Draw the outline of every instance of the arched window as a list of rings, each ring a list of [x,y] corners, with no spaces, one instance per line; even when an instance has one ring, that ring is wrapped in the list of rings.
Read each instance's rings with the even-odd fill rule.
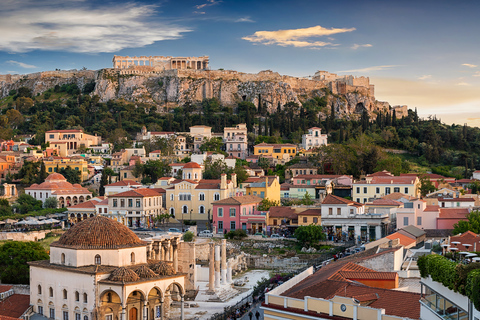
[[[202,204],[202,206],[199,206],[199,212],[200,214],[204,214],[205,212],[205,208]]]
[[[61,264],[65,264],[65,255],[63,252],[61,255]]]
[[[95,263],[96,265],[100,265],[101,263],[101,256],[97,254],[95,257]]]
[[[67,291],[65,288],[63,291],[63,299],[67,299],[68,296]]]
[[[214,196],[214,201],[216,201],[220,200],[220,194],[219,193],[215,193]]]
[[[39,295],[42,294],[42,289],[41,285],[38,285],[38,293]]]
[[[172,208],[170,208],[170,215],[171,217],[175,217],[175,210],[172,206]]]
[[[173,192],[170,196],[170,200],[173,201],[174,200],[174,196]]]
[[[182,208],[182,212],[183,214],[187,214],[188,212],[188,206],[184,205]]]
[[[88,315],[85,315],[84,318],[84,320],[88,320]]]
[[[78,291],[76,291],[75,294],[75,301],[79,302],[77,301],[81,300],[79,298],[80,296]]]
[[[191,179],[191,173],[188,173],[188,179]]]
[[[200,193],[199,195],[199,199],[200,201],[204,201],[205,199],[205,194],[204,193]]]
[[[196,179],[198,179],[198,174],[196,172],[194,175],[195,180]]]
[[[84,293],[83,296],[83,303],[87,303],[88,302],[88,298],[87,293]]]
[[[51,286],[49,289],[49,297],[53,297],[53,289]]]
[[[107,294],[107,302],[110,303],[112,302],[112,295],[109,291]]]
[[[131,263],[135,263],[135,255],[132,251],[131,256]]]

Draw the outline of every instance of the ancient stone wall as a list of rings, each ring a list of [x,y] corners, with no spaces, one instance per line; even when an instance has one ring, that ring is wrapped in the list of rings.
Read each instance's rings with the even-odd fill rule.
[[[195,243],[187,242],[180,242],[178,246],[178,273],[187,273],[185,284],[185,290],[195,290],[195,256],[196,248]]]
[[[0,241],[8,240],[19,241],[35,241],[40,240],[45,238],[46,233],[51,231],[31,231],[29,232],[1,232],[0,235]]]

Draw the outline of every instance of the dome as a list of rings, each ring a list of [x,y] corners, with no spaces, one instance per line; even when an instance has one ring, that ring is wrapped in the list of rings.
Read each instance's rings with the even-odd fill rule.
[[[175,270],[172,265],[169,264],[163,261],[161,261],[151,266],[151,269],[156,273],[163,276],[167,275],[173,275],[176,273]]]
[[[201,168],[201,167],[198,163],[194,162],[190,162],[186,164],[183,167],[183,169],[190,168]]]
[[[112,219],[100,216],[96,216],[82,221],[76,224],[59,238],[57,242],[52,243],[52,246],[56,246],[69,247],[81,249],[113,249],[131,247],[145,246],[147,244],[141,240],[129,228],[118,222]]]
[[[147,266],[145,265],[143,265],[135,269],[135,273],[141,278],[151,278],[159,276],[154,272]]]
[[[63,181],[67,181],[67,179],[62,175],[58,173],[52,173],[44,180],[50,182]]]
[[[116,281],[129,282],[137,281],[141,278],[132,270],[124,267],[120,267],[116,269],[110,274],[110,275],[108,279],[112,281]]]

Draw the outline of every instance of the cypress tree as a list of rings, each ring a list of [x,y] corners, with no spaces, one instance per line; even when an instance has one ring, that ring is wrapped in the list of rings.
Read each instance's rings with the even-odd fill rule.
[[[48,173],[46,171],[45,165],[43,161],[41,162],[40,171],[37,178],[37,182],[38,184],[43,183],[48,175]]]

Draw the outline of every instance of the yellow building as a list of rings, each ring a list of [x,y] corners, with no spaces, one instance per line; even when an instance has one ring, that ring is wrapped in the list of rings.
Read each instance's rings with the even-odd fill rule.
[[[61,156],[66,156],[75,153],[77,149],[83,146],[87,148],[92,146],[96,146],[101,144],[101,137],[87,134],[84,133],[83,130],[75,129],[73,130],[52,130],[45,132],[45,142],[50,144],[50,146],[58,149],[58,154]]]
[[[271,156],[277,159],[288,159],[295,156],[297,152],[297,146],[293,144],[271,144],[261,143],[254,146],[254,155],[263,156]]]
[[[319,208],[317,209],[309,209],[299,212],[298,213],[298,226],[307,226],[312,224],[317,225],[321,225],[321,209]],[[303,208],[301,209],[305,209],[307,208]]]
[[[81,172],[81,181],[87,180],[89,175],[88,164],[84,159],[73,159],[66,157],[51,157],[43,160],[46,170],[47,174],[51,174],[57,172],[57,168],[59,170],[63,168],[71,167],[73,169]]]
[[[364,180],[353,183],[352,196],[353,200],[360,203],[366,203],[372,201],[368,199],[381,198],[392,193],[398,192],[415,198],[420,196],[420,182],[417,176],[375,176],[368,180]]]
[[[280,184],[278,176],[267,176],[262,178],[257,182],[250,183],[246,188],[246,195],[252,195],[257,196],[261,198],[268,199],[271,201],[280,202]]]

